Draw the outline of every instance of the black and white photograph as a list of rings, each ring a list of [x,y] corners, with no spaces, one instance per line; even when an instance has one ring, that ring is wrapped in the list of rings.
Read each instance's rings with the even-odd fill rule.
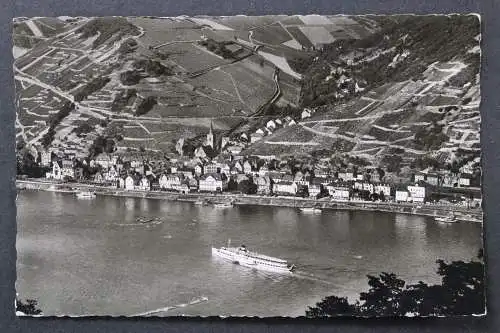
[[[486,315],[480,127],[481,20],[478,13],[445,15],[318,15],[130,17],[16,17],[12,23],[16,117],[15,122],[16,144],[17,270],[15,310],[17,316],[242,317],[437,317]]]

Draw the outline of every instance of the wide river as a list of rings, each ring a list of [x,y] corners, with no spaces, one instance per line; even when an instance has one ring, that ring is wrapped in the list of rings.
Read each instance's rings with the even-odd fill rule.
[[[137,314],[214,316],[302,316],[308,306],[329,295],[354,297],[367,288],[366,274],[393,272],[410,282],[425,281],[431,283],[440,282],[435,259],[456,260],[471,260],[482,245],[481,224],[467,223],[441,225],[426,217],[373,212],[355,212],[324,210],[322,214],[306,214],[292,208],[253,206],[222,208],[151,199],[98,196],[95,200],[77,199],[73,194],[23,191],[18,196],[17,280],[16,287],[19,297],[37,299],[44,315],[132,315]],[[283,276],[255,271],[211,257],[211,246],[224,246],[229,238],[234,246],[242,244],[261,253],[285,259],[299,267],[294,276]],[[160,217],[162,224],[146,225],[136,222],[137,217]]]

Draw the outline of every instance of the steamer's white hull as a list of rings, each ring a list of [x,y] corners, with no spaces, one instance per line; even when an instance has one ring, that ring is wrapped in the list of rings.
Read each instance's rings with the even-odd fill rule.
[[[277,261],[261,258],[254,256],[249,255],[244,252],[240,251],[236,248],[216,248],[212,247],[212,255],[242,266],[247,267],[258,270],[271,272],[278,273],[285,273],[289,274],[293,271],[294,267],[293,265],[289,266],[286,262],[276,258]],[[270,256],[265,258],[271,258]]]

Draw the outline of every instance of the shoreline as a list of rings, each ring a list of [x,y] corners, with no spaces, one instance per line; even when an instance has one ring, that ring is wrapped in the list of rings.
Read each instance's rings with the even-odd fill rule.
[[[98,195],[102,195],[118,197],[129,197],[186,202],[207,201],[211,203],[232,203],[236,206],[243,205],[251,205],[299,208],[314,207],[322,209],[357,211],[372,211],[434,217],[439,216],[446,216],[453,212],[459,222],[483,223],[483,214],[480,208],[469,208],[452,205],[446,205],[382,202],[352,201],[340,201],[329,198],[316,199],[296,197],[251,195],[226,193],[216,194],[200,192],[185,194],[163,191],[132,191],[123,189],[79,183],[61,183],[37,180],[16,180],[16,189],[21,190],[34,190],[67,193],[75,193],[81,190],[92,190]]]

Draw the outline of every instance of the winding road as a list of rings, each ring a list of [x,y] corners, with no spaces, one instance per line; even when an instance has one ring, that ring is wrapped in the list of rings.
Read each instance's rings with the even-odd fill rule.
[[[279,72],[280,70],[276,67],[275,66],[275,71],[273,75],[273,80],[275,84],[275,89],[274,93],[268,101],[258,108],[256,112],[255,113],[251,115],[251,117],[255,117],[259,116],[265,111],[267,107],[273,104],[280,98],[282,93],[281,90],[279,83]]]

